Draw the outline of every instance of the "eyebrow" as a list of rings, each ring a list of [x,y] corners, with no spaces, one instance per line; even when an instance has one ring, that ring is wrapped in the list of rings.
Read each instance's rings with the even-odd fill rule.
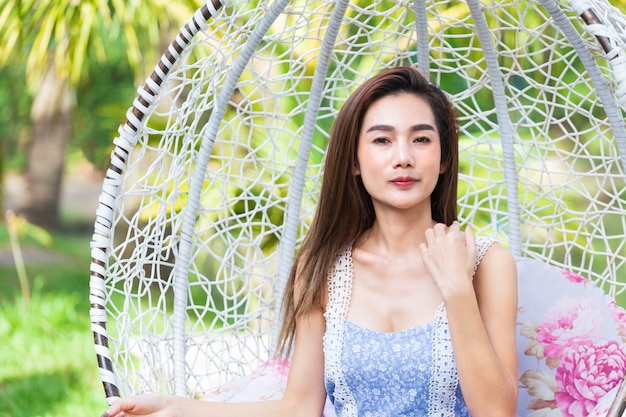
[[[391,132],[395,130],[394,126],[383,124],[376,124],[368,128],[366,132],[377,131],[382,131]],[[435,131],[435,129],[432,125],[428,124],[418,124],[410,127],[409,129],[411,132],[420,131],[426,130]]]

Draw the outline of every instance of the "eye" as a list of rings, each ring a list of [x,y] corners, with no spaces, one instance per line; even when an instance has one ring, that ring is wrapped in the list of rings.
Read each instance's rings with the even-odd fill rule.
[[[419,143],[427,143],[431,141],[431,140],[429,137],[425,136],[419,136],[414,139],[414,142]]]
[[[374,144],[375,143],[384,144],[384,143],[388,143],[390,142],[388,138],[384,137],[377,137],[373,139]]]

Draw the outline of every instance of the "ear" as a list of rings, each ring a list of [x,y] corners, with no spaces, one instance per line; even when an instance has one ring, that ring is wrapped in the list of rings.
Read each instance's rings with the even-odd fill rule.
[[[357,164],[356,166],[354,166],[352,170],[352,174],[355,176],[359,176],[360,174],[360,170]]]
[[[447,170],[447,164],[446,164],[442,162],[441,164],[440,162],[440,169],[439,173],[440,175],[445,173]]]

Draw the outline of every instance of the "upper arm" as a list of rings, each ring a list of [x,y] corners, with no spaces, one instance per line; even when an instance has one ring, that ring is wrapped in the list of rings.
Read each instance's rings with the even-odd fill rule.
[[[518,370],[518,358],[516,338],[516,328],[518,305],[517,266],[514,258],[507,249],[498,244],[494,244],[489,249],[478,267],[474,281],[474,285],[481,316],[492,345],[502,364],[506,369],[513,381],[517,380]]]
[[[284,398],[292,403],[298,412],[298,416],[307,416],[318,417],[322,415],[326,397],[326,391],[324,383],[324,365],[323,338],[326,327],[322,303],[296,316],[295,321],[295,337],[289,374]],[[294,303],[310,291],[305,284],[306,277],[298,274],[294,287]],[[321,295],[323,305],[325,305],[326,292],[324,290]],[[296,262],[302,262],[306,255],[301,255]]]
[[[326,398],[326,392],[324,382],[324,368],[323,337],[325,330],[325,321],[321,309],[314,309],[296,320],[296,336],[290,370],[284,398],[297,404],[299,415],[321,416]]]

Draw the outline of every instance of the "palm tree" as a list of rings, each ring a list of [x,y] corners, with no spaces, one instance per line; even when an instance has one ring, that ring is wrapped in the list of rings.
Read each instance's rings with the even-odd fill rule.
[[[26,187],[23,200],[18,203],[17,211],[33,223],[50,228],[59,227],[59,198],[65,161],[65,148],[72,135],[72,114],[74,109],[76,86],[88,75],[85,70],[92,59],[104,64],[109,56],[109,45],[116,45],[126,50],[125,57],[139,79],[145,75],[144,62],[153,63],[160,52],[155,50],[161,39],[171,39],[171,31],[187,21],[200,2],[193,0],[184,0],[173,3],[151,0],[125,1],[113,0],[6,0],[0,4],[0,44],[4,45],[0,53],[0,67],[26,65],[26,92],[34,96],[30,114],[32,126],[25,173]]]

